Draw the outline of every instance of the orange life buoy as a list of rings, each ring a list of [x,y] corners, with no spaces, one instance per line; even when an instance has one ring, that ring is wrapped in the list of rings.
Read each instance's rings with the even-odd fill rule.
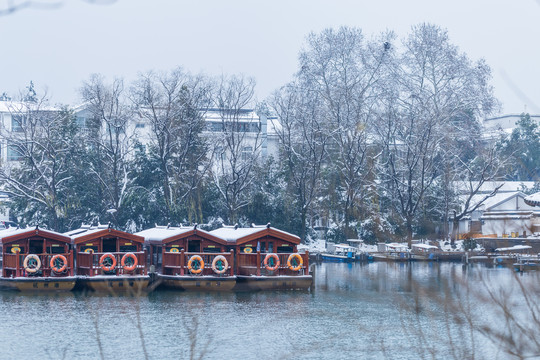
[[[136,255],[130,252],[124,255],[121,259],[121,264],[125,271],[134,271],[136,268],[138,264],[138,260]],[[125,262],[129,260],[127,259],[131,259],[132,264],[130,265]]]
[[[37,272],[41,267],[41,261],[39,257],[35,254],[30,254],[25,257],[25,258],[23,262],[23,266],[24,268],[27,272],[32,274]]]
[[[222,274],[226,272],[228,268],[228,262],[226,258],[222,255],[218,255],[213,259],[212,264],[212,270],[217,274]]]
[[[302,268],[303,264],[303,260],[300,254],[296,253],[291,253],[293,254],[290,254],[287,260],[287,266],[293,271],[298,271]]]
[[[277,270],[280,264],[280,261],[278,255],[274,253],[270,253],[266,255],[264,261],[264,267],[269,271],[273,271]],[[274,265],[272,267],[271,260],[272,258],[273,260]],[[269,263],[270,261],[270,265]]]
[[[189,260],[187,266],[189,271],[194,274],[198,274],[202,272],[204,268],[204,262],[201,256],[197,255],[193,255]]]
[[[52,257],[50,261],[50,266],[52,270],[56,273],[60,273],[65,271],[67,268],[68,262],[66,257],[60,254],[57,254]],[[58,263],[61,262],[61,264]]]
[[[109,272],[115,269],[117,262],[116,257],[111,253],[106,253],[101,256],[99,260],[99,264],[103,271]]]

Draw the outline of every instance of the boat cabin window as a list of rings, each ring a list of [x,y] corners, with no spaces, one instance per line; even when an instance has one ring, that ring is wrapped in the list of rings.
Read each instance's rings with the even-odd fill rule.
[[[292,253],[293,251],[293,247],[291,246],[278,246],[277,249],[277,253]]]
[[[55,246],[51,247],[47,247],[47,253],[50,254],[61,254],[65,252],[64,250],[64,246]]]
[[[200,245],[200,240],[192,240],[188,242],[188,252],[200,252],[201,244]]]
[[[116,252],[116,243],[117,239],[115,238],[109,239],[103,239],[103,252]]]
[[[34,254],[39,254],[43,253],[43,241],[41,240],[30,240],[29,243],[29,253]]]
[[[120,252],[136,252],[137,250],[137,246],[135,245],[122,245],[124,246],[120,246]]]
[[[271,242],[269,242],[268,247],[268,252],[271,253],[273,252],[273,243]]]
[[[260,245],[260,250],[262,253],[266,252],[266,242],[261,242]]]

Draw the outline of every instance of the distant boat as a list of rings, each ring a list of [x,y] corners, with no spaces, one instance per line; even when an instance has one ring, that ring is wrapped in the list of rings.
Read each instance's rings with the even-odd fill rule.
[[[537,256],[521,256],[523,257],[518,257],[517,262],[513,264],[515,271],[521,272],[533,270],[536,270],[540,268],[540,258]]]
[[[329,244],[327,251],[321,254],[322,261],[335,262],[353,262],[355,259],[357,251],[357,248],[351,246],[346,244]]]
[[[384,247],[384,251],[370,254],[373,256],[373,260],[378,261],[409,261],[410,255],[407,244],[391,243],[380,243],[379,245]]]

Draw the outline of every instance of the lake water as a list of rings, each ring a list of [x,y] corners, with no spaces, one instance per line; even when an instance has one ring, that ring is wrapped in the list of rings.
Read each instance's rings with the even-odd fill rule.
[[[454,321],[452,315],[461,312],[491,324],[502,321],[486,299],[478,296],[475,291],[486,287],[499,291],[513,288],[517,281],[511,269],[444,263],[418,263],[406,264],[381,262],[365,264],[338,264],[324,263],[315,266],[315,285],[311,292],[218,293],[214,294],[162,291],[139,297],[126,295],[120,296],[74,293],[51,295],[28,295],[0,291],[0,359],[142,359],[146,356],[151,359],[378,359],[457,358],[509,358],[492,341],[470,330],[466,316]],[[514,310],[528,316],[516,291],[504,295],[513,301]],[[523,282],[539,283],[533,273],[517,277]]]

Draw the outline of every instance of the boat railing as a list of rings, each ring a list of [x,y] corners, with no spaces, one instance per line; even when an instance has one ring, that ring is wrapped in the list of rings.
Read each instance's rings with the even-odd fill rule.
[[[208,276],[212,275],[217,276],[234,276],[234,251],[221,253],[187,252],[183,250],[177,252],[163,252],[163,275],[176,275],[185,276],[189,275],[196,276]],[[228,268],[222,274],[218,274],[212,267],[213,261],[217,256],[222,256],[227,260]],[[198,272],[199,268],[195,269],[193,265],[191,271],[189,268],[189,261],[194,256],[200,256],[204,263],[202,271]]]
[[[77,252],[77,275],[89,276],[104,275],[147,275],[146,258],[146,251],[141,251],[137,252],[108,252],[110,253],[102,252]],[[100,259],[106,254],[112,254],[117,262],[111,270],[105,269],[100,265]],[[128,269],[129,266],[122,266],[122,258],[128,253],[134,254],[137,259],[137,264],[133,270]]]
[[[3,259],[2,277],[50,277],[74,276],[74,268],[73,251],[65,253],[56,253],[52,254],[46,253],[36,254],[23,254],[19,253],[13,254],[4,254]],[[24,264],[26,257],[30,255],[36,255],[39,259],[40,265],[37,271],[33,272],[33,273],[26,270]],[[53,271],[50,264],[52,258],[57,255],[60,255],[66,258],[67,263],[64,269],[60,272]]]
[[[267,263],[268,266],[265,266],[265,259],[267,256],[271,256],[271,253],[262,253],[258,251],[255,253],[241,253],[237,255],[237,275],[242,275],[249,276],[253,275],[260,276],[284,276],[305,275],[309,274],[309,254],[307,250],[305,253],[297,253],[302,259],[302,264],[298,270],[294,270],[289,267],[287,263],[289,258],[293,253],[276,253],[279,260],[279,264],[275,270],[268,269],[274,267]]]

